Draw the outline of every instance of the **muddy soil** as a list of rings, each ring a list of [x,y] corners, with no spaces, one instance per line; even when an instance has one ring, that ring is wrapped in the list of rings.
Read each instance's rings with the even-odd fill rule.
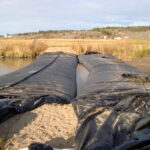
[[[148,55],[147,57],[139,58],[132,60],[134,61],[128,62],[126,62],[133,66],[139,69],[139,70],[148,74],[150,74],[150,58]]]

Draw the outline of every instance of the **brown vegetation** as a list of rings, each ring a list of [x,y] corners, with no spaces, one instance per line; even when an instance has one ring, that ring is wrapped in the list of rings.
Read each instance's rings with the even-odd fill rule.
[[[61,51],[62,47],[63,49],[63,51],[71,52],[76,54],[80,54],[84,53],[88,51],[94,51],[105,54],[109,54],[126,61],[131,60],[138,57],[142,57],[146,55],[150,55],[150,41],[131,40],[93,40],[89,39],[63,40],[58,40],[54,39],[52,40],[48,39],[50,40],[42,40],[42,42],[46,43],[49,47],[48,51]]]
[[[6,58],[4,57],[19,58],[33,58],[41,54],[41,52],[45,51],[47,49],[47,45],[41,42],[42,41],[32,40],[0,40],[0,56]]]
[[[77,54],[81,54],[86,52],[89,51],[95,51],[100,53],[109,54],[110,54],[126,61],[131,60],[134,58],[150,55],[150,41],[134,40],[109,40],[89,39],[40,39],[38,40],[0,40],[0,56],[5,57],[33,58],[39,55],[47,50],[48,51],[64,51]]]
[[[149,34],[150,32],[150,26],[129,26],[125,27],[111,27],[95,28],[88,30],[51,30],[35,32],[23,33],[12,35],[14,38],[25,39],[43,39],[41,38],[48,39],[86,39],[103,39],[105,38],[110,39],[114,39],[117,37],[121,37],[122,39],[126,38],[130,39],[149,40],[150,40]]]

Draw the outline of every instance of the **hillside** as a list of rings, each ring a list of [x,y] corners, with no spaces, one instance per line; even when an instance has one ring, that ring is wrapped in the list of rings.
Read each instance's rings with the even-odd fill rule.
[[[51,30],[35,32],[25,33],[21,33],[13,35],[13,38],[26,39],[40,39],[42,38],[47,39],[51,38],[49,39],[129,39],[146,40],[150,40],[150,26],[129,26],[127,27],[111,27],[99,28],[95,28],[88,30]]]

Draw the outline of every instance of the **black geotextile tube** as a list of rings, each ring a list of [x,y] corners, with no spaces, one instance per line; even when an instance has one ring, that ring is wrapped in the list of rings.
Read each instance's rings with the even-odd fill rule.
[[[86,55],[79,55],[79,63],[80,63],[89,70],[89,75],[87,80],[80,92],[73,103],[74,109],[78,117],[79,123],[78,122],[77,133],[75,139],[76,150],[150,150],[150,87],[149,76],[148,76],[127,64],[119,60],[114,57],[108,55],[98,54],[88,54]]]
[[[77,59],[76,55],[60,52],[53,53],[45,53],[41,56],[34,62],[30,65],[26,67],[14,72],[4,76],[0,78],[0,88],[1,86],[0,93],[0,122],[1,122],[12,116],[17,113],[25,112],[33,109],[45,103],[62,103],[60,104],[70,103],[72,99],[76,96],[76,73]]]

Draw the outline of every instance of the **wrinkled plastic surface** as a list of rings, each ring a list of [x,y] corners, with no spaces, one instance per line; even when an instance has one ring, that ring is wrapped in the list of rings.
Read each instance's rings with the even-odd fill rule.
[[[7,74],[1,77],[0,78],[0,89],[3,89],[14,85],[17,84],[30,77],[34,74],[38,73],[39,72],[43,69],[44,69],[48,66],[50,65],[57,59],[58,55],[54,53],[49,55],[50,54],[46,53],[41,56],[39,56],[37,60],[36,60],[31,64],[23,68],[13,72],[11,74]]]
[[[96,54],[89,55],[79,55],[79,62],[90,71],[89,75],[87,80],[85,84],[78,95],[75,102],[73,102],[73,105],[79,120],[75,141],[76,145],[76,150],[150,150],[150,86],[149,82],[149,77],[143,73],[139,72],[138,70],[119,60],[114,57],[108,55]]]
[[[99,54],[83,55],[79,55],[79,62],[88,69],[89,73],[87,80],[75,99],[73,99],[76,95],[76,72],[77,58],[73,55],[62,53],[47,53],[42,56],[33,64],[18,71],[4,77],[0,78],[0,85],[1,89],[0,94],[0,121],[3,121],[16,113],[24,112],[35,108],[47,102],[68,103],[72,102],[75,111],[78,117],[78,124],[75,142],[76,150],[150,150],[150,78],[133,67],[111,56]]]
[[[1,122],[8,118],[16,113],[19,113],[31,110],[45,103],[70,103],[73,98],[76,94],[76,73],[77,59],[75,55],[70,54],[66,53],[57,52],[55,53],[46,53],[39,57],[35,62],[28,66],[19,70],[4,76],[0,78],[0,88],[1,86],[0,95],[0,122]]]

